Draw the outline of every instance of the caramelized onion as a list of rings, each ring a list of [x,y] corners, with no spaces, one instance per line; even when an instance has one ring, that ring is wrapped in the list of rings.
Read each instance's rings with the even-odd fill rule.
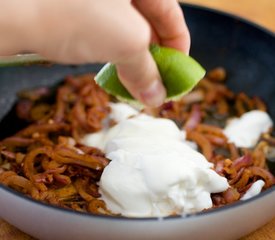
[[[109,96],[99,88],[93,79],[92,73],[80,76],[68,76],[62,84],[53,92],[48,88],[42,88],[24,91],[19,94],[20,98],[16,107],[16,113],[19,118],[25,120],[29,125],[15,134],[0,141],[0,183],[41,201],[77,211],[113,215],[107,208],[104,202],[99,199],[101,195],[97,183],[100,179],[102,172],[109,162],[104,153],[98,148],[85,146],[80,143],[83,135],[101,130],[105,120],[110,113]],[[266,162],[269,152],[275,145],[275,138],[271,135],[271,131],[263,134],[261,139],[253,149],[239,148],[229,141],[223,133],[223,128],[229,118],[239,116],[248,111],[256,109],[263,111],[267,110],[265,103],[258,97],[250,97],[243,93],[235,94],[225,86],[226,73],[223,68],[218,68],[211,71],[198,85],[193,91],[178,101],[169,101],[158,108],[144,109],[145,113],[158,117],[171,119],[182,129],[186,130],[188,140],[195,142],[204,156],[213,163],[213,169],[219,174],[227,178],[230,188],[222,193],[211,194],[214,208],[235,202],[248,190],[255,181],[262,179],[265,183],[264,190],[274,185],[274,176],[269,172]]]
[[[187,139],[191,141],[193,141],[197,143],[201,149],[204,156],[210,161],[213,156],[213,149],[211,144],[209,140],[202,134],[198,132],[192,131],[191,131],[187,133]]]

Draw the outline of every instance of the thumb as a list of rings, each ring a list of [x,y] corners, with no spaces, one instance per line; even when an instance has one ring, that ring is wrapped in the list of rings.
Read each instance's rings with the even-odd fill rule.
[[[128,27],[132,29],[128,31],[136,36],[129,37],[133,42],[125,51],[122,58],[115,62],[117,69],[118,75],[122,83],[131,94],[135,98],[147,106],[156,107],[162,104],[165,98],[166,94],[165,88],[162,84],[161,78],[159,73],[155,62],[149,50],[149,46],[151,37],[149,24],[146,21],[132,6],[131,9],[131,19],[127,18]],[[135,31],[132,31],[134,27]]]

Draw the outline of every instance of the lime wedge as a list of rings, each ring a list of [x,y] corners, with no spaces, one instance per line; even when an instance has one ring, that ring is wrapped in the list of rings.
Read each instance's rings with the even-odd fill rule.
[[[188,93],[204,76],[206,72],[204,68],[197,62],[192,58],[177,50],[171,48],[161,47],[157,45],[153,45],[150,47],[150,51],[156,63],[161,76],[162,80],[167,92],[167,96],[166,101],[172,100],[176,100],[182,96]],[[98,73],[95,78],[96,81],[100,87],[104,89],[108,93],[116,97],[120,100],[123,101],[135,103],[137,102],[126,89],[121,83],[118,77],[115,65],[111,63],[107,63]]]

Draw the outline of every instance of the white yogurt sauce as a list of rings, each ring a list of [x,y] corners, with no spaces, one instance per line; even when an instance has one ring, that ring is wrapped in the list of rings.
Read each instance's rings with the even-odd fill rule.
[[[155,118],[142,114],[137,115],[131,110],[122,105],[111,105],[113,117],[119,124],[94,134],[88,134],[83,139],[84,144],[97,147],[103,150],[108,158],[112,160],[104,170],[99,183],[102,198],[105,202],[108,208],[114,213],[119,213],[125,216],[134,217],[140,217],[167,216],[173,214],[184,214],[203,210],[212,207],[212,203],[210,194],[225,191],[229,186],[226,179],[211,169],[212,164],[207,161],[203,155],[193,149],[185,143],[185,133],[179,130],[175,123],[167,119]],[[117,114],[116,112],[122,111],[124,113]],[[134,117],[127,119],[127,116],[134,116]]]
[[[250,148],[255,146],[259,139],[261,134],[268,131],[273,125],[272,120],[269,115],[265,112],[257,110],[253,110],[244,114],[239,118],[235,118],[230,121],[224,130],[224,134],[226,135],[230,142],[234,142],[237,147],[243,147]]]
[[[110,103],[109,105],[111,108],[110,118],[116,121],[117,122],[119,122],[128,118],[139,114],[139,112],[135,109],[129,105],[124,103]]]
[[[257,180],[257,181],[252,184],[252,185],[242,197],[240,200],[246,200],[253,197],[257,195],[261,192],[262,189],[265,184],[266,183],[262,180]]]

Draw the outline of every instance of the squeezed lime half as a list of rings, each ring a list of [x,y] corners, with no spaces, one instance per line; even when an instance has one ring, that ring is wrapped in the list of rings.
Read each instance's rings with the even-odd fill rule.
[[[206,72],[204,68],[195,60],[191,57],[177,50],[170,48],[165,47],[161,47],[157,45],[153,45],[150,47],[150,51],[156,63],[162,79],[164,85],[166,89],[167,94],[166,101],[172,100],[176,100],[186,94],[193,89],[196,84],[203,78]],[[95,79],[99,86],[105,90],[106,92],[122,101],[133,103],[137,103],[137,100],[133,98],[133,97],[121,83],[118,77],[115,65],[111,63],[107,63],[98,73],[95,78]]]

